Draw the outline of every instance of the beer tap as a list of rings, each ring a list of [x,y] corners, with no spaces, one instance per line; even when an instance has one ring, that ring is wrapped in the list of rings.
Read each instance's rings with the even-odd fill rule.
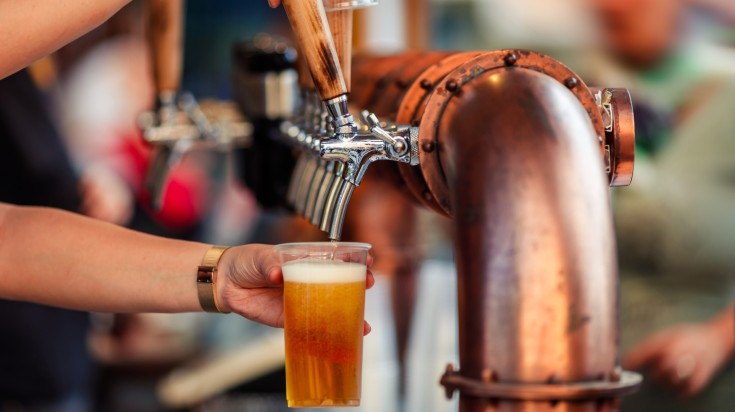
[[[148,22],[148,37],[151,56],[153,78],[157,93],[156,108],[154,112],[143,113],[139,119],[139,125],[143,131],[143,138],[155,147],[153,157],[144,184],[150,195],[151,206],[158,211],[162,206],[162,202],[169,172],[192,147],[200,145],[218,148],[229,147],[234,143],[242,143],[251,135],[252,126],[241,119],[232,104],[213,104],[205,111],[191,94],[180,91],[182,58],[183,20],[184,0],[150,0],[146,3]]]
[[[347,94],[350,92],[351,78],[353,9],[364,5],[337,0],[324,0],[324,5],[328,22],[333,38],[338,59],[344,77]],[[328,193],[336,178],[336,171],[340,169],[338,161],[322,159],[314,175],[306,201],[305,218],[320,228],[323,220],[324,206]],[[331,123],[331,116],[323,118],[325,122]],[[369,5],[375,1],[369,1],[365,5]]]
[[[152,0],[147,2],[148,34],[153,77],[157,92],[156,113],[143,118],[144,137],[156,132],[169,132],[175,129],[181,134],[188,134],[190,128],[180,127],[176,98],[181,78],[181,58],[183,1]],[[145,182],[145,186],[151,196],[150,203],[154,209],[161,209],[163,193],[169,170],[181,157],[188,148],[186,144],[187,140],[182,139],[170,144],[156,145],[152,161]]]
[[[410,128],[393,126],[384,128],[374,114],[365,113],[366,128],[360,129],[349,111],[347,98],[349,77],[346,78],[340,62],[338,49],[332,36],[324,4],[319,0],[284,0],[283,4],[312,74],[315,86],[327,110],[330,119],[328,131],[319,139],[312,138],[309,143],[313,150],[319,153],[323,162],[315,165],[313,170],[305,168],[304,175],[309,176],[307,181],[301,180],[301,185],[306,187],[297,191],[303,196],[296,196],[295,206],[298,213],[307,212],[307,218],[316,223],[334,239],[340,239],[345,213],[354,189],[359,185],[369,165],[375,160],[390,160],[418,165],[417,131]],[[344,61],[349,60],[351,37],[351,9],[377,3],[375,0],[355,1],[330,1],[327,7],[331,12]],[[330,177],[326,182],[327,170],[331,170]],[[324,172],[316,173],[323,168]]]
[[[299,75],[299,82],[302,91],[303,109],[301,115],[296,120],[296,129],[294,130],[296,141],[302,151],[296,165],[291,183],[289,201],[293,206],[296,213],[303,215],[308,188],[318,164],[319,160],[317,155],[312,147],[317,139],[319,124],[321,117],[321,103],[317,93],[307,64],[302,55],[297,62],[297,68]]]

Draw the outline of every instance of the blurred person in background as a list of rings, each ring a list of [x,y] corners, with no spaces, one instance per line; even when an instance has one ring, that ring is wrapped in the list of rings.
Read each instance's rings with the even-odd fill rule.
[[[122,11],[110,21],[65,49],[55,58],[45,58],[33,66],[33,72],[23,70],[0,81],[0,155],[4,179],[0,179],[0,201],[23,205],[48,206],[79,212],[91,217],[119,225],[131,224],[148,232],[169,233],[174,229],[181,234],[195,223],[199,216],[186,217],[184,213],[171,213],[171,207],[156,216],[158,224],[136,202],[145,169],[150,152],[140,137],[135,122],[135,117],[153,101],[145,45],[142,40],[126,34],[143,24],[131,25],[132,18],[141,7],[137,4]],[[0,302],[0,328],[4,332],[0,344],[0,410],[79,411],[91,410],[93,394],[92,379],[94,366],[86,347],[91,324],[87,313],[49,307],[32,303],[4,301]],[[169,205],[191,204],[187,200],[207,197],[196,195],[169,197]],[[131,350],[131,333],[117,338],[119,350]],[[186,188],[179,169],[172,186]],[[182,352],[168,350],[169,355]],[[204,180],[200,173],[197,183]]]
[[[86,350],[87,333],[90,325],[88,313],[23,302],[0,300],[0,328],[3,336],[0,340],[0,411],[28,410],[39,411],[88,411],[91,405],[91,383],[93,364]],[[83,196],[87,191],[78,191],[79,181],[41,93],[27,70],[23,70],[0,81],[0,177],[0,201],[24,205],[48,206],[73,211],[81,210],[84,203],[91,204],[91,198]]]
[[[715,44],[700,35],[703,22],[693,19],[685,0],[586,0],[597,20],[605,53],[591,60],[587,78],[600,85],[627,88],[631,91],[635,113],[637,149],[633,185],[616,190],[613,197],[621,270],[621,339],[624,366],[643,371],[646,379],[641,391],[623,399],[622,411],[729,411],[735,403],[735,257],[735,59],[735,51]]]

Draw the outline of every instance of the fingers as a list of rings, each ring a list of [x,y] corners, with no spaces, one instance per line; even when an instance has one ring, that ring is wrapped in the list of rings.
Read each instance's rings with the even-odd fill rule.
[[[694,371],[690,378],[687,380],[686,384],[683,389],[683,396],[688,397],[694,396],[702,391],[708,383],[712,377],[711,371],[706,368],[699,366]]]
[[[367,271],[366,284],[366,288],[369,289],[373,287],[375,283],[375,279],[373,273],[369,270]]]
[[[647,365],[655,361],[660,353],[662,353],[664,344],[658,336],[655,336],[646,340],[632,349],[624,358],[622,363],[626,369],[637,370],[641,370]]]
[[[375,259],[374,254],[374,248],[373,250],[372,248],[368,250],[368,254],[366,262],[367,266],[370,267],[373,265]]]
[[[268,0],[268,2],[271,8],[276,8],[280,5],[281,1],[282,0]]]

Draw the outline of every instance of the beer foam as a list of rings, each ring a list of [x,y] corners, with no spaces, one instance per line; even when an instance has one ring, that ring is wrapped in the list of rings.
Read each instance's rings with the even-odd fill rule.
[[[319,259],[303,259],[286,263],[282,267],[285,281],[289,282],[310,283],[348,283],[365,281],[366,275],[366,265],[359,263]]]

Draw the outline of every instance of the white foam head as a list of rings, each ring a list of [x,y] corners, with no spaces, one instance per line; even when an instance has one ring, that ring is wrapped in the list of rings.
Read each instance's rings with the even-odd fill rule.
[[[289,282],[310,283],[341,283],[364,282],[366,277],[366,265],[358,263],[335,260],[315,259],[303,259],[289,262],[282,266],[285,281]]]

